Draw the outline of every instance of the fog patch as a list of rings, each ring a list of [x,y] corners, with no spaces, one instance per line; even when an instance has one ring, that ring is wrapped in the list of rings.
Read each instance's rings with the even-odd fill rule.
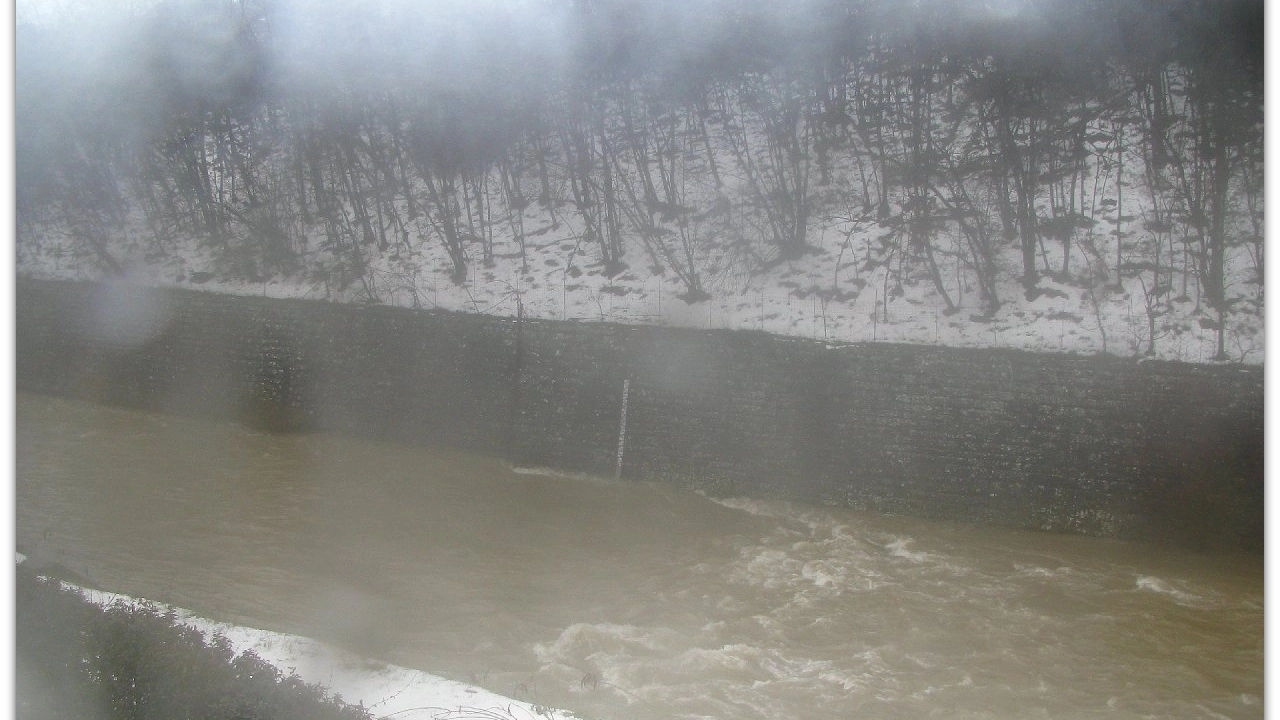
[[[146,293],[122,283],[110,283],[102,286],[96,299],[95,321],[88,330],[92,339],[118,346],[129,347],[140,346],[156,337],[165,328],[170,316],[169,303],[164,296],[154,293]]]

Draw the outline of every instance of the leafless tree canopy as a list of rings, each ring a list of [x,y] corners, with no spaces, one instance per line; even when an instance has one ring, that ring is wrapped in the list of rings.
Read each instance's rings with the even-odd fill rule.
[[[41,253],[49,233],[73,239],[80,261],[117,273],[123,251],[160,259],[194,237],[228,277],[263,278],[300,272],[340,287],[366,282],[370,257],[392,257],[412,269],[423,242],[443,246],[456,283],[492,260],[497,237],[527,248],[526,217],[571,224],[580,240],[567,253],[587,256],[611,276],[638,262],[675,274],[691,302],[705,297],[707,278],[728,260],[749,273],[806,255],[815,226],[834,222],[879,224],[884,234],[855,261],[933,283],[945,313],[958,309],[940,269],[957,265],[978,290],[981,313],[1000,307],[1001,279],[1015,278],[1030,299],[1047,276],[1101,295],[1137,281],[1153,328],[1172,303],[1196,303],[1222,333],[1231,315],[1263,312],[1262,4],[1260,0],[692,0],[528,0],[508,3],[310,2],[299,0],[162,0],[136,9],[61,14],[19,12],[16,64],[18,258]]]

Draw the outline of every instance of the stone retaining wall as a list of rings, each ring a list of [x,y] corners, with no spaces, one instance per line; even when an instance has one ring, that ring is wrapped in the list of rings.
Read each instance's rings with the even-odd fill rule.
[[[628,413],[621,477],[674,482],[719,495],[763,495],[884,512],[1220,548],[1261,550],[1263,526],[1263,373],[1261,367],[1221,366],[886,344],[837,346],[752,333],[501,319],[475,315],[265,299],[109,285],[19,280],[16,307],[18,389],[173,412],[233,417],[274,429],[322,429],[417,444],[457,447],[505,458],[512,463],[613,477],[617,470],[624,381]]]

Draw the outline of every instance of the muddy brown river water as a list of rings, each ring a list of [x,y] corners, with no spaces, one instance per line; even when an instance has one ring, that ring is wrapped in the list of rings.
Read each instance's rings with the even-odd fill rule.
[[[371,657],[474,683],[516,698],[570,710],[594,720],[697,718],[1254,718],[1263,716],[1263,562],[1256,556],[1195,553],[1078,537],[987,528],[748,499],[716,501],[671,487],[513,470],[496,460],[325,434],[271,435],[230,424],[19,394],[16,399],[16,541],[40,559],[64,564],[104,589],[178,605],[217,620],[319,638]]]

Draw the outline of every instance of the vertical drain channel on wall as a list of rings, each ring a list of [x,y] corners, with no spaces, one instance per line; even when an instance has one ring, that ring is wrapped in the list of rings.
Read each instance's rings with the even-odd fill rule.
[[[524,360],[523,331],[524,321],[522,299],[517,294],[517,313],[515,327],[515,343],[509,406],[506,421],[504,444],[505,459],[510,464],[515,464],[515,458],[517,423],[521,408],[521,395],[522,375]]]
[[[621,478],[622,467],[625,449],[629,386],[630,380],[628,378],[623,381],[622,389],[620,419],[616,456],[615,475],[615,480]]]

